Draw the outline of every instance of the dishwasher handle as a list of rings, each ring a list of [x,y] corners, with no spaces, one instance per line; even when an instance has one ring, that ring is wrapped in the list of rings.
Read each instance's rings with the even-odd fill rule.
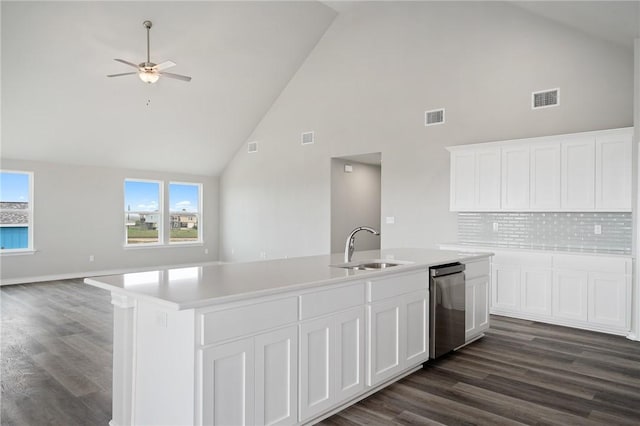
[[[433,277],[437,277],[449,275],[462,272],[465,270],[465,265],[460,263],[454,263],[452,264],[440,265],[430,268],[430,275]]]

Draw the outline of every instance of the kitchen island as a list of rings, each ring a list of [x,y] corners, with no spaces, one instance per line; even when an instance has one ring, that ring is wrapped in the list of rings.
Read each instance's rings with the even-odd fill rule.
[[[255,262],[196,266],[90,278],[84,280],[88,284],[111,291],[114,308],[114,333],[113,426],[132,425],[167,425],[306,424],[313,423],[359,400],[421,367],[428,358],[429,267],[456,262],[466,263],[470,272],[487,277],[481,291],[467,296],[466,305],[472,304],[471,323],[480,315],[487,318],[470,338],[476,338],[488,325],[488,297],[489,253],[474,254],[422,249],[389,249],[355,253],[354,261],[375,259],[396,262],[397,266],[376,270],[355,270],[331,266],[344,262],[340,254]]]

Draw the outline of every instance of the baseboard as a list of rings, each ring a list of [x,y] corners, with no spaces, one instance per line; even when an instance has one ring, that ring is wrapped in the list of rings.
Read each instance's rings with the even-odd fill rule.
[[[111,275],[139,272],[152,271],[162,269],[201,266],[220,264],[222,262],[214,261],[209,261],[209,262],[169,265],[140,267],[108,270],[96,271],[74,272],[70,273],[46,275],[5,279],[0,277],[0,286],[50,281],[84,278],[89,277]]]

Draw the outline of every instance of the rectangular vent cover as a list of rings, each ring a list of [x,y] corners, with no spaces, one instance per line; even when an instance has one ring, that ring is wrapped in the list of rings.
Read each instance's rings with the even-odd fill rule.
[[[433,125],[442,124],[445,122],[445,109],[443,108],[429,111],[425,111],[425,126],[429,126]]]
[[[309,144],[313,144],[314,142],[314,132],[312,131],[308,131],[310,132],[305,132],[301,134],[301,143],[304,145]]]
[[[559,89],[552,89],[548,90],[542,91],[532,93],[532,108],[535,109],[556,106],[559,104]]]
[[[258,143],[256,142],[249,142],[248,145],[248,153],[254,153],[258,151]]]

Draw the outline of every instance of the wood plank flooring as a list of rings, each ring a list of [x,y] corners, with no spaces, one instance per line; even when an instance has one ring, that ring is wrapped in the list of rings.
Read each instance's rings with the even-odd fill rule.
[[[564,425],[640,425],[640,343],[614,336],[526,321],[494,316],[486,337],[453,354],[429,363],[425,368],[320,423],[324,425]],[[0,425],[106,425],[111,417],[111,380],[112,310],[108,292],[85,285],[79,279],[2,287],[0,293],[2,311],[1,382],[2,391]]]

